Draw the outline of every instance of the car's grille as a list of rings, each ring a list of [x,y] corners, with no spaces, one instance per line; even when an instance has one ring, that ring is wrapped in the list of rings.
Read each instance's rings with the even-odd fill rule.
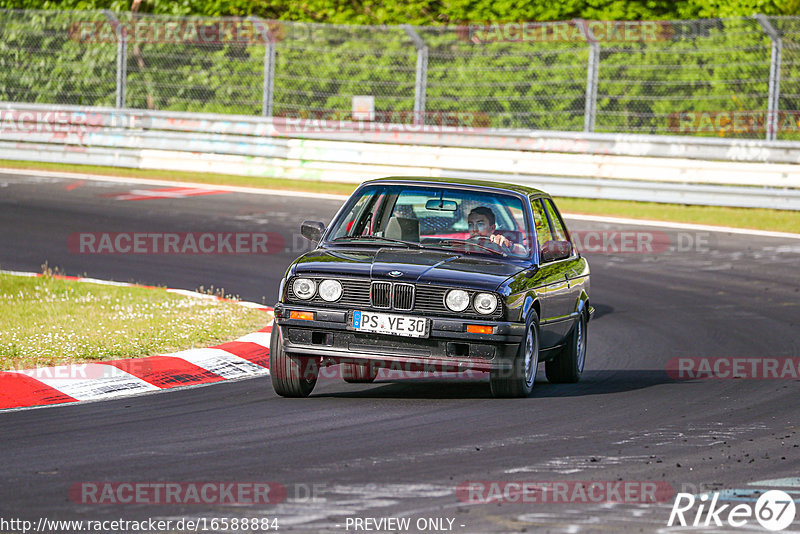
[[[413,284],[399,283],[394,283],[393,305],[394,309],[401,310],[412,310],[414,306],[414,299],[415,287]]]
[[[391,308],[391,302],[392,284],[388,282],[372,282],[370,293],[371,306],[378,308]]]
[[[372,306],[376,308],[403,310],[408,311],[413,309],[414,301],[414,285],[405,283],[395,283],[389,282],[375,281],[371,283],[370,294],[370,301]]]
[[[316,294],[311,300],[304,301],[296,297],[291,289],[295,276],[287,282],[287,298],[288,302],[303,303],[341,308],[370,308],[401,311],[410,311],[426,315],[455,316],[488,319],[496,319],[503,315],[502,299],[498,297],[498,308],[490,315],[480,315],[471,306],[463,312],[458,313],[450,311],[444,304],[445,295],[452,287],[382,281],[373,281],[362,279],[335,278],[343,285],[343,296],[336,302],[326,302]],[[318,284],[327,277],[310,276]],[[467,290],[471,300],[478,291]]]

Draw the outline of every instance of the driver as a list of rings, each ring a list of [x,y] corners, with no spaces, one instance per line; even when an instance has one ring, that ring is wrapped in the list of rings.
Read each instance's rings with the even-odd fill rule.
[[[468,216],[468,230],[470,234],[470,239],[483,237],[489,239],[494,243],[500,246],[509,249],[513,248],[510,240],[501,234],[495,234],[496,226],[496,218],[494,212],[489,208],[482,205],[471,210]]]

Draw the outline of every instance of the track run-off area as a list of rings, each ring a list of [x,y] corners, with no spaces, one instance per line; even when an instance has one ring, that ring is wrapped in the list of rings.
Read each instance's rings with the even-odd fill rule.
[[[487,379],[405,378],[366,385],[347,384],[340,378],[320,379],[310,399],[276,397],[266,376],[99,402],[0,412],[1,478],[0,517],[27,520],[211,520],[220,518],[276,521],[258,524],[293,532],[617,532],[694,531],[666,525],[677,493],[719,492],[721,502],[754,504],[760,492],[778,487],[800,500],[800,376],[796,374],[800,343],[800,239],[675,227],[603,222],[567,216],[567,223],[581,244],[592,269],[591,298],[597,313],[588,326],[587,367],[579,384],[550,385],[541,372],[530,399],[491,399]],[[69,275],[186,289],[214,286],[242,299],[270,306],[276,302],[279,282],[291,260],[312,247],[298,231],[303,219],[329,221],[343,202],[341,198],[288,193],[272,194],[25,174],[0,174],[0,270],[39,271],[45,262]],[[219,492],[201,502],[168,502],[167,498],[120,499],[119,484],[187,488],[204,482],[247,490],[250,497],[228,500]],[[610,492],[656,488],[656,503],[636,497],[595,500],[574,490],[594,480]],[[548,483],[562,484],[562,498],[536,503],[523,488]],[[707,366],[720,376],[711,380],[690,374]],[[765,531],[753,518],[742,530]],[[712,524],[704,532],[737,530]],[[785,531],[800,531],[800,519]],[[105,489],[116,497],[100,499]]]

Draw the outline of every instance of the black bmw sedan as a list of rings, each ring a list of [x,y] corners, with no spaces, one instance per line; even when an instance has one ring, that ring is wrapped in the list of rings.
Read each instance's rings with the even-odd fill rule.
[[[589,265],[573,246],[570,234],[551,197],[542,191],[518,185],[468,180],[396,177],[366,181],[352,194],[327,228],[320,222],[304,221],[300,232],[318,246],[292,262],[281,283],[270,350],[270,377],[276,393],[289,397],[309,396],[324,365],[339,365],[347,382],[372,382],[381,368],[439,372],[471,370],[488,372],[491,391],[497,397],[526,397],[532,392],[539,362],[545,362],[546,378],[551,382],[577,382],[585,366],[587,323],[593,313],[589,297]]]

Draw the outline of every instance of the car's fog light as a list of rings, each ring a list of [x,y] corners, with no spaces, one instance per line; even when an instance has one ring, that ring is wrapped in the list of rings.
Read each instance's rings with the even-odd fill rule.
[[[319,294],[322,299],[329,302],[337,301],[342,296],[342,286],[340,282],[336,280],[323,280],[319,286]]]
[[[315,295],[316,285],[313,280],[305,278],[298,278],[293,283],[292,288],[295,295],[299,298],[305,300],[310,299]]]
[[[487,315],[495,311],[497,307],[497,299],[495,295],[488,293],[480,293],[475,296],[473,304],[475,308],[479,313]]]
[[[457,289],[455,290],[450,290],[446,295],[445,301],[446,305],[451,311],[458,312],[464,311],[469,306],[469,295],[466,291]]]

